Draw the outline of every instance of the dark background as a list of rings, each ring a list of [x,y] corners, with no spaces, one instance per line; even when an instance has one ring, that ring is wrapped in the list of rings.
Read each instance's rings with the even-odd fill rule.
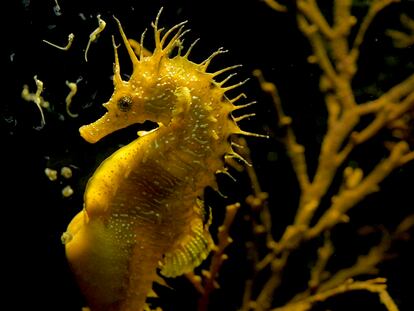
[[[307,42],[297,30],[294,14],[276,13],[257,0],[235,1],[231,0],[193,1],[97,1],[59,0],[62,15],[56,15],[53,9],[55,1],[7,1],[3,14],[11,17],[3,30],[2,45],[5,51],[1,109],[1,128],[3,165],[2,208],[2,256],[5,263],[2,267],[3,283],[7,288],[2,302],[6,305],[12,305],[14,310],[80,310],[83,300],[69,271],[60,238],[70,220],[82,208],[82,195],[87,181],[99,163],[114,151],[134,138],[137,128],[148,128],[148,123],[115,133],[92,146],[79,137],[78,128],[102,115],[101,103],[107,101],[113,90],[111,79],[113,58],[111,35],[115,35],[117,43],[121,42],[112,14],[121,20],[128,37],[138,39],[144,29],[148,28],[147,47],[152,48],[151,24],[160,7],[165,7],[159,23],[167,28],[187,19],[191,32],[186,36],[185,45],[200,37],[200,43],[193,49],[191,60],[200,62],[221,46],[230,52],[219,57],[212,64],[212,70],[239,63],[244,65],[239,72],[239,79],[252,78],[242,89],[250,99],[259,101],[254,108],[258,117],[243,122],[243,129],[270,134],[270,140],[248,139],[254,164],[264,191],[269,192],[269,205],[272,210],[275,236],[279,238],[284,229],[292,220],[298,200],[297,184],[279,139],[281,134],[276,125],[273,107],[267,96],[263,94],[251,73],[256,68],[262,69],[268,79],[277,84],[287,113],[293,116],[299,142],[305,144],[311,173],[315,168],[318,149],[325,130],[325,109],[318,87],[319,70],[305,61],[310,52]],[[361,238],[356,232],[367,223],[379,230],[379,225],[392,230],[404,216],[413,213],[413,181],[414,165],[410,164],[392,174],[382,185],[382,191],[368,198],[351,212],[351,224],[339,226],[333,233],[336,250],[331,269],[353,265],[357,255],[368,251],[369,246],[378,243],[379,233]],[[400,28],[398,19],[401,12],[414,13],[412,0],[391,6],[380,15],[368,33],[359,64],[360,71],[354,83],[360,101],[374,98],[414,71],[412,49],[396,51],[384,33],[387,28]],[[249,225],[243,218],[250,212],[244,203],[232,229],[235,242],[229,249],[230,258],[223,267],[219,280],[222,288],[211,296],[211,310],[236,310],[240,307],[243,285],[250,272],[243,241],[250,238]],[[389,278],[389,290],[402,310],[413,310],[414,278],[413,268],[412,241],[395,244],[392,259],[380,265],[381,275]],[[238,182],[219,177],[220,188],[227,198],[207,190],[206,203],[213,208],[214,218],[213,231],[223,218],[223,205],[243,200],[251,191],[245,174],[233,172]],[[307,275],[314,259],[313,244],[293,255],[293,265],[286,271],[285,286],[275,299],[281,305],[295,292],[303,290]],[[173,289],[158,289],[161,299],[157,302],[166,310],[195,310],[197,294],[184,278],[167,281]],[[319,310],[383,310],[375,294],[359,293],[344,295],[315,307]],[[40,115],[34,104],[21,100],[20,93],[25,83],[35,93],[34,74],[45,83],[44,98],[51,103],[51,108],[45,112],[46,126],[40,130]],[[386,153],[378,139],[352,154],[352,159],[362,167],[370,168]],[[83,52],[90,34],[97,26],[97,13],[107,22],[107,27],[96,42],[91,44],[86,64]],[[59,170],[63,166],[72,166],[73,178],[50,182],[43,173],[46,166]],[[65,98],[69,91],[64,82],[80,80],[77,94],[73,99],[71,111],[80,115],[71,119],[65,112]],[[61,51],[43,43],[42,38],[64,46],[71,31],[76,35],[70,51]],[[129,75],[130,67],[125,49],[120,47],[121,73]],[[61,189],[69,183],[76,192],[69,198],[62,198]],[[358,18],[367,10],[363,1],[359,1],[353,12]]]

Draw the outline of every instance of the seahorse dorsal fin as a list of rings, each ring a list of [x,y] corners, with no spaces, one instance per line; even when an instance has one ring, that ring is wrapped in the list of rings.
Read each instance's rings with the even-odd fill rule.
[[[208,230],[208,221],[206,225],[203,225],[202,217],[198,214],[192,225],[191,232],[183,237],[175,246],[171,251],[166,253],[163,260],[160,273],[164,276],[169,277],[174,277],[193,271],[208,255],[214,245],[213,241]]]

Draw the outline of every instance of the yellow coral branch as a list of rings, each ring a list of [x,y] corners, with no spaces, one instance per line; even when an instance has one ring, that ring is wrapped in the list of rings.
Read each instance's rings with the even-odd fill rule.
[[[292,163],[294,169],[301,188],[303,190],[309,186],[309,179],[304,151],[304,147],[297,142],[295,134],[291,125],[292,121],[284,112],[278,92],[275,84],[267,81],[260,70],[257,69],[253,71],[253,75],[257,78],[263,91],[270,95],[277,113],[278,123],[279,127],[286,129],[286,133],[283,139],[285,145],[287,149],[287,153]]]
[[[402,220],[393,233],[393,237],[396,239],[399,239],[407,237],[407,233],[408,231],[413,229],[414,227],[414,214],[411,214]]]
[[[377,266],[385,257],[386,253],[389,249],[391,242],[389,235],[385,234],[379,245],[372,247],[369,252],[365,255],[360,255],[357,259],[356,263],[350,267],[337,271],[331,278],[319,285],[318,292],[323,292],[339,286],[344,283],[348,279],[364,274],[376,274],[378,271]]]
[[[364,114],[374,112],[378,109],[382,108],[382,106],[390,102],[397,102],[412,92],[414,92],[414,73],[406,79],[393,87],[388,91],[375,100],[370,102],[364,103],[358,106],[358,110],[361,115]]]
[[[281,258],[275,258],[272,262],[271,266],[272,272],[268,279],[264,285],[257,299],[253,304],[256,311],[263,311],[269,309],[273,301],[274,296],[274,292],[280,285],[282,281],[282,273],[287,263],[290,253],[289,251],[284,251],[280,257]]]
[[[311,277],[308,283],[308,286],[310,290],[314,289],[319,287],[320,283],[326,278],[327,274],[325,270],[327,264],[334,252],[334,248],[329,233],[325,234],[324,244],[318,250],[318,258],[316,262],[311,271]]]
[[[330,79],[331,84],[335,85],[337,81],[337,74],[335,71],[334,67],[329,58],[327,52],[325,48],[323,39],[318,31],[318,29],[314,24],[310,24],[302,15],[298,15],[297,19],[299,28],[309,40],[311,44],[314,53],[315,59],[328,78]]]
[[[200,311],[207,310],[210,295],[213,290],[219,286],[216,280],[221,267],[223,263],[228,257],[224,252],[228,245],[232,243],[232,239],[229,235],[229,231],[240,205],[239,203],[235,203],[227,206],[226,211],[225,218],[222,225],[218,229],[218,243],[214,249],[214,253],[212,257],[210,267],[208,271],[204,270],[202,272],[204,279],[205,283],[202,291],[202,295],[199,300],[198,305],[198,310]],[[201,285],[196,284],[196,288],[201,292]],[[194,277],[189,280],[196,280]]]
[[[378,191],[379,187],[379,183],[383,181],[395,168],[403,164],[403,157],[409,153],[409,147],[407,143],[402,141],[394,145],[388,158],[385,159],[381,162],[362,180],[358,186],[352,189],[346,189],[341,192],[335,197],[332,198],[332,205],[320,218],[316,224],[306,232],[306,237],[310,239],[315,237],[325,230],[331,228],[340,222],[346,221],[347,217],[345,214],[349,209],[353,207],[369,194]]]
[[[311,23],[315,25],[318,29],[326,38],[331,39],[335,38],[335,33],[321,12],[315,0],[301,0],[297,2],[297,6],[300,11],[306,18]]]
[[[341,167],[355,147],[371,138],[385,127],[395,132],[402,128],[406,131],[412,116],[414,101],[414,75],[392,88],[376,100],[358,105],[352,86],[352,78],[356,74],[359,50],[369,26],[379,12],[396,0],[374,0],[367,14],[360,24],[354,42],[349,35],[357,20],[351,13],[352,0],[334,0],[333,5],[333,24],[330,25],[318,6],[316,0],[297,0],[297,22],[299,28],[310,43],[313,53],[308,59],[310,63],[317,63],[322,71],[320,81],[320,91],[325,94],[325,103],[328,111],[327,130],[322,142],[316,170],[313,178],[308,175],[304,147],[298,143],[291,125],[292,119],[284,114],[275,84],[265,81],[261,72],[257,70],[253,73],[259,80],[262,90],[271,96],[278,115],[277,120],[279,127],[284,127],[285,132],[284,142],[301,188],[299,205],[293,224],[286,228],[280,240],[267,245],[271,251],[256,261],[256,273],[271,268],[271,272],[256,300],[251,302],[251,293],[244,298],[243,309],[267,310],[272,304],[275,291],[281,283],[283,270],[292,251],[298,248],[302,241],[318,237],[338,224],[350,220],[346,213],[368,195],[378,190],[381,182],[396,168],[414,159],[414,151],[410,151],[410,147],[403,134],[397,137],[401,140],[389,145],[390,154],[367,173],[361,168],[348,167],[341,171]],[[287,306],[274,310],[308,310],[314,302],[326,299],[343,292],[363,289],[378,293],[381,300],[389,310],[398,310],[383,286],[374,283],[382,279],[363,282],[353,282],[350,278],[361,274],[375,271],[375,267],[384,256],[389,244],[382,243],[367,254],[358,258],[355,266],[338,271],[332,276],[325,271],[325,267],[333,251],[333,246],[327,240],[320,250],[317,263],[311,272],[308,290],[298,295]],[[314,218],[322,200],[331,188],[334,178],[343,172],[344,180],[338,192],[332,198],[331,205],[318,219]],[[364,129],[356,131],[362,116],[372,113],[373,119]]]
[[[359,28],[352,47],[350,54],[355,62],[357,61],[359,54],[359,50],[362,43],[365,37],[366,32],[374,19],[378,13],[384,9],[384,8],[392,3],[399,2],[399,0],[376,0],[371,3],[369,10],[367,14],[363,20]]]
[[[322,292],[318,293],[307,298],[302,301],[297,302],[278,308],[272,309],[272,311],[303,311],[310,310],[313,305],[318,302],[323,301],[335,296],[352,291],[358,291],[363,290],[378,294],[381,302],[386,308],[389,311],[398,311],[398,308],[392,298],[387,291],[385,278],[376,278],[371,280],[361,281],[356,281],[349,279],[344,283],[332,289]]]
[[[263,0],[266,4],[267,5],[274,10],[280,12],[286,12],[287,10],[286,6],[283,5],[279,3],[275,0]]]
[[[397,48],[406,48],[414,44],[414,19],[412,19],[403,13],[400,18],[402,24],[408,29],[409,33],[405,33],[400,31],[394,30],[389,30],[387,31],[387,35],[391,37],[393,40],[394,46]]]
[[[343,149],[341,157],[345,158],[355,146],[364,142],[371,138],[387,125],[400,118],[406,113],[414,108],[414,75],[412,75],[404,81],[394,87],[389,91],[376,100],[371,102],[359,105],[356,109],[357,112],[360,116],[371,113],[376,113],[375,119],[359,132],[353,132],[347,146]]]

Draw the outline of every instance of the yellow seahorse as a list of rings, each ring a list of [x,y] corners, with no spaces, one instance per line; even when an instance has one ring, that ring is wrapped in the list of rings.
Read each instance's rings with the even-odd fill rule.
[[[188,60],[192,46],[182,55],[182,37],[185,33],[183,21],[165,32],[158,28],[159,12],[154,23],[155,49],[149,56],[143,48],[143,35],[140,44],[135,42],[135,53],[118,20],[119,30],[133,65],[133,72],[128,82],[121,79],[117,48],[113,41],[115,54],[114,77],[114,93],[104,105],[108,111],[99,120],[80,128],[81,135],[86,141],[94,143],[110,133],[133,124],[150,120],[159,124],[155,130],[145,133],[129,144],[121,148],[102,163],[88,182],[84,196],[84,208],[71,222],[62,237],[69,263],[92,311],[138,311],[145,308],[145,300],[152,292],[152,283],[163,281],[157,274],[157,268],[163,276],[172,277],[191,271],[206,258],[213,244],[208,229],[209,221],[204,220],[203,193],[206,186],[215,187],[215,173],[227,170],[224,166],[224,157],[240,157],[233,150],[229,137],[234,134],[256,135],[241,130],[230,113],[247,105],[233,105],[243,94],[229,100],[224,93],[242,84],[223,86],[227,79],[217,83],[214,78],[235,66],[212,73],[206,71],[210,62],[215,55],[222,53],[220,49],[199,65]]]

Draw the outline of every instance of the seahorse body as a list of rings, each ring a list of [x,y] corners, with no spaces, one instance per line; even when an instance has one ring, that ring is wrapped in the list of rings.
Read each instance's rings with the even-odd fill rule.
[[[224,171],[224,156],[239,157],[232,149],[229,138],[232,134],[248,134],[238,127],[230,112],[243,106],[232,105],[241,95],[231,101],[224,95],[226,91],[237,86],[223,87],[225,81],[217,82],[213,78],[234,66],[209,74],[206,69],[213,57],[223,51],[218,51],[205,61],[197,64],[188,60],[189,49],[185,55],[181,55],[181,40],[185,23],[178,24],[162,35],[158,25],[158,15],[154,24],[155,48],[151,56],[144,56],[143,48],[136,55],[118,22],[119,28],[133,65],[133,72],[128,82],[121,79],[117,50],[115,43],[114,93],[108,102],[104,104],[108,111],[105,115],[93,123],[80,128],[81,137],[92,143],[113,132],[132,124],[150,120],[158,123],[158,128],[122,147],[102,163],[88,182],[84,197],[84,209],[72,220],[62,238],[66,246],[67,258],[92,311],[136,311],[144,309],[146,297],[151,294],[153,281],[161,281],[156,271],[159,267],[163,275],[172,277],[191,271],[205,259],[213,245],[204,216],[202,201],[204,188],[208,186],[215,187],[215,172]],[[170,53],[177,48],[179,52],[174,57]]]

